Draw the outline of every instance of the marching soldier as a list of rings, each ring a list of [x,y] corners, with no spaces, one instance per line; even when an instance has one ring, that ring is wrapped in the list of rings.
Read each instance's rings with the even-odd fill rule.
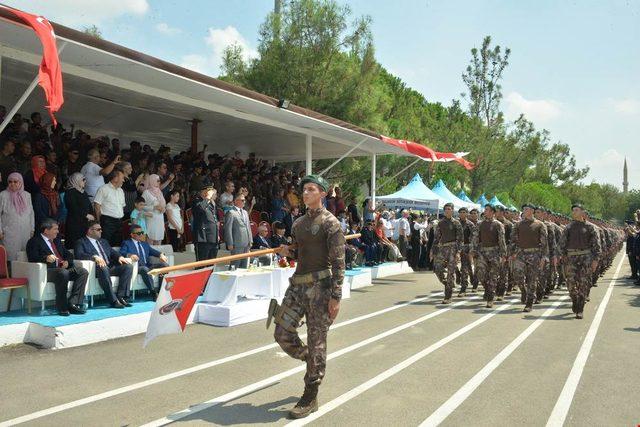
[[[511,280],[510,263],[508,262],[504,262],[500,264],[499,276],[497,286],[497,295],[496,300],[501,302],[505,295],[511,295],[511,288],[508,286]],[[507,210],[502,206],[496,206],[496,220],[503,224],[504,230],[504,237],[506,242],[510,242],[513,224],[507,217]],[[508,250],[505,256],[509,256]]]
[[[545,293],[547,284],[547,280],[550,274],[551,265],[556,262],[555,251],[556,245],[553,231],[545,218],[545,208],[539,206],[535,208],[534,217],[542,223],[546,230],[547,238],[547,255],[544,259],[544,263],[541,269],[536,289],[536,299],[534,303],[539,304],[542,302],[546,295]]]
[[[470,253],[471,239],[476,225],[467,218],[468,210],[464,207],[459,209],[459,220],[462,226],[463,232],[463,244],[460,253],[460,264],[461,287],[460,292],[457,296],[461,297],[466,296],[466,290],[469,284],[470,278],[472,278],[473,273],[471,257]]]
[[[541,271],[547,258],[547,241],[546,228],[542,222],[534,218],[534,206],[530,204],[526,204],[522,206],[524,218],[512,229],[511,250],[512,255],[511,257],[514,261],[513,268],[515,283],[520,288],[522,301],[525,305],[524,312],[531,312],[533,304],[540,271]]]
[[[441,304],[449,304],[453,293],[455,269],[457,265],[460,250],[462,246],[463,238],[463,231],[462,226],[458,220],[453,217],[454,204],[447,202],[444,206],[444,218],[440,220],[436,226],[434,233],[434,243],[431,256],[434,263],[434,271],[439,280],[445,287],[445,296]]]
[[[500,270],[506,259],[507,249],[506,249],[504,228],[503,224],[494,218],[496,208],[491,205],[486,205],[484,213],[485,217],[478,225],[474,231],[472,242],[471,255],[476,259],[477,273],[485,289],[486,303],[486,308],[492,308],[496,287],[497,278]]]
[[[474,294],[477,290],[478,286],[478,280],[475,265],[472,259],[471,261],[472,273],[471,277],[472,291]],[[478,209],[474,208],[469,211],[469,220],[475,228],[478,223],[478,217],[479,213]]]
[[[594,225],[586,221],[586,215],[582,206],[575,203],[572,207],[572,215],[573,221],[564,228],[559,245],[561,255],[565,260],[565,278],[572,301],[572,310],[575,314],[577,319],[582,319],[584,306],[592,283],[592,274],[596,272],[601,251],[600,238]]]
[[[302,418],[318,410],[317,396],[319,387],[325,374],[328,330],[339,311],[345,267],[345,238],[338,219],[323,207],[322,200],[326,196],[329,185],[323,177],[310,175],[303,178],[301,182],[304,203],[307,207],[306,213],[295,221],[292,227],[292,245],[281,247],[281,254],[288,257],[297,254],[297,266],[281,305],[277,304],[276,300],[271,301],[267,323],[267,328],[273,316],[276,326],[274,336],[279,345],[289,356],[306,362],[307,367],[304,379],[305,387],[303,395],[289,414],[291,418]],[[306,346],[300,339],[297,330],[301,324],[303,316],[306,320],[308,335]]]

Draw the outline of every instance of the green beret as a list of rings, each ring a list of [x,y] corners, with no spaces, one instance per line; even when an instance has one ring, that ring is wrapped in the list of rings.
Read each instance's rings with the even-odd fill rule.
[[[487,204],[486,206],[485,204],[485,209],[488,208],[490,208],[495,214],[496,210],[496,206],[491,204]]]
[[[525,204],[523,204],[521,208],[522,208],[523,211],[525,208],[529,208],[535,210],[536,208],[533,204],[527,203]]]
[[[582,210],[585,210],[582,204],[576,203],[571,206],[572,211],[574,208],[578,208]]]
[[[300,183],[301,188],[303,188],[306,183],[312,183],[318,185],[322,191],[327,192],[329,188],[329,183],[322,176],[318,175],[308,175],[303,178],[302,179]]]

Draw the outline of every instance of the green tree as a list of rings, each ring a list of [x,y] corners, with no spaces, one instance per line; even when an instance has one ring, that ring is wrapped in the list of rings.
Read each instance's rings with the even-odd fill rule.
[[[549,209],[562,213],[568,213],[570,210],[571,200],[567,197],[557,188],[550,184],[538,182],[529,182],[516,185],[513,191],[513,196],[520,206],[525,203],[530,203],[543,206]]]
[[[101,39],[103,38],[101,30],[95,25],[90,25],[92,26],[85,26],[82,30],[83,33],[87,34],[96,38]]]

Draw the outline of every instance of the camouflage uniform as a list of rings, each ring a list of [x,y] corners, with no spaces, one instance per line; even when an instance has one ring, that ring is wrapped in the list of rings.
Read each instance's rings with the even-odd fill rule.
[[[504,227],[502,223],[494,219],[485,219],[478,224],[474,231],[472,242],[472,253],[476,259],[476,264],[479,281],[483,284],[488,307],[491,307],[496,289],[496,285],[502,263],[507,251],[506,247]]]
[[[541,221],[534,219],[531,220],[523,219],[512,229],[511,248],[511,252],[515,258],[513,266],[514,279],[521,292],[522,302],[526,304],[525,310],[530,311],[535,297],[535,293],[541,268],[540,267],[541,261],[546,259],[548,254],[546,228]]]
[[[457,263],[457,255],[462,247],[463,237],[463,231],[462,226],[458,220],[454,218],[448,219],[446,217],[438,222],[434,231],[434,242],[432,251],[434,262],[434,271],[439,280],[445,287],[445,300],[450,300],[453,292],[454,284],[454,276]],[[445,277],[445,270],[447,273]]]
[[[547,227],[549,239],[549,257],[550,259],[546,270],[545,271],[545,276],[543,281],[544,285],[543,295],[546,296],[550,294],[553,290],[555,285],[556,267],[553,263],[553,258],[558,258],[558,249],[557,245],[559,234],[557,227],[552,221],[544,221]]]
[[[503,298],[506,292],[511,292],[512,284],[512,280],[511,265],[508,261],[501,264],[499,268],[499,273],[496,292],[498,297]],[[513,223],[507,219],[503,217],[502,219],[497,219],[504,227],[504,238],[505,242],[510,242],[511,235],[513,227]],[[506,252],[504,256],[510,255]]]
[[[464,293],[468,287],[470,279],[473,277],[473,272],[472,263],[470,259],[471,240],[476,226],[468,219],[464,221],[460,220],[463,231],[463,243],[460,255],[461,260],[460,263],[461,288],[460,293]]]
[[[573,303],[572,308],[577,317],[581,318],[583,310],[592,282],[592,276],[591,263],[600,257],[601,250],[600,240],[596,227],[591,223],[579,221],[573,221],[563,229],[559,244],[559,250],[561,255],[565,260],[564,267],[566,283]]]
[[[325,375],[328,330],[332,322],[328,312],[329,299],[341,299],[345,265],[344,252],[345,240],[338,220],[325,208],[308,210],[306,214],[295,221],[292,227],[292,245],[296,245],[298,261],[295,274],[291,279],[282,303],[275,317],[276,326],[274,336],[281,348],[293,358],[307,361],[307,370],[304,379],[305,385],[317,388]],[[297,330],[303,317],[305,317],[307,326],[307,347],[299,338]]]
[[[550,273],[551,259],[553,256],[553,251],[555,247],[555,241],[553,231],[547,221],[540,221],[543,225],[546,231],[546,244],[547,250],[546,255],[543,259],[543,266],[540,270],[536,290],[536,298],[535,303],[541,303],[546,293],[547,279]]]

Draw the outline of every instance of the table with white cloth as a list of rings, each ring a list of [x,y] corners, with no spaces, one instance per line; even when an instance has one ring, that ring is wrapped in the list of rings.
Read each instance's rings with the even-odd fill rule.
[[[289,267],[284,268],[278,267],[271,267],[268,269],[272,270],[273,298],[282,299],[289,285],[289,280],[293,275],[296,269]]]
[[[274,296],[272,278],[273,272],[269,270],[250,270],[240,269],[240,270],[221,272],[212,272],[207,284],[202,300],[211,303],[218,303],[222,306],[230,306],[234,305],[238,302],[238,298],[253,299],[268,299]]]

